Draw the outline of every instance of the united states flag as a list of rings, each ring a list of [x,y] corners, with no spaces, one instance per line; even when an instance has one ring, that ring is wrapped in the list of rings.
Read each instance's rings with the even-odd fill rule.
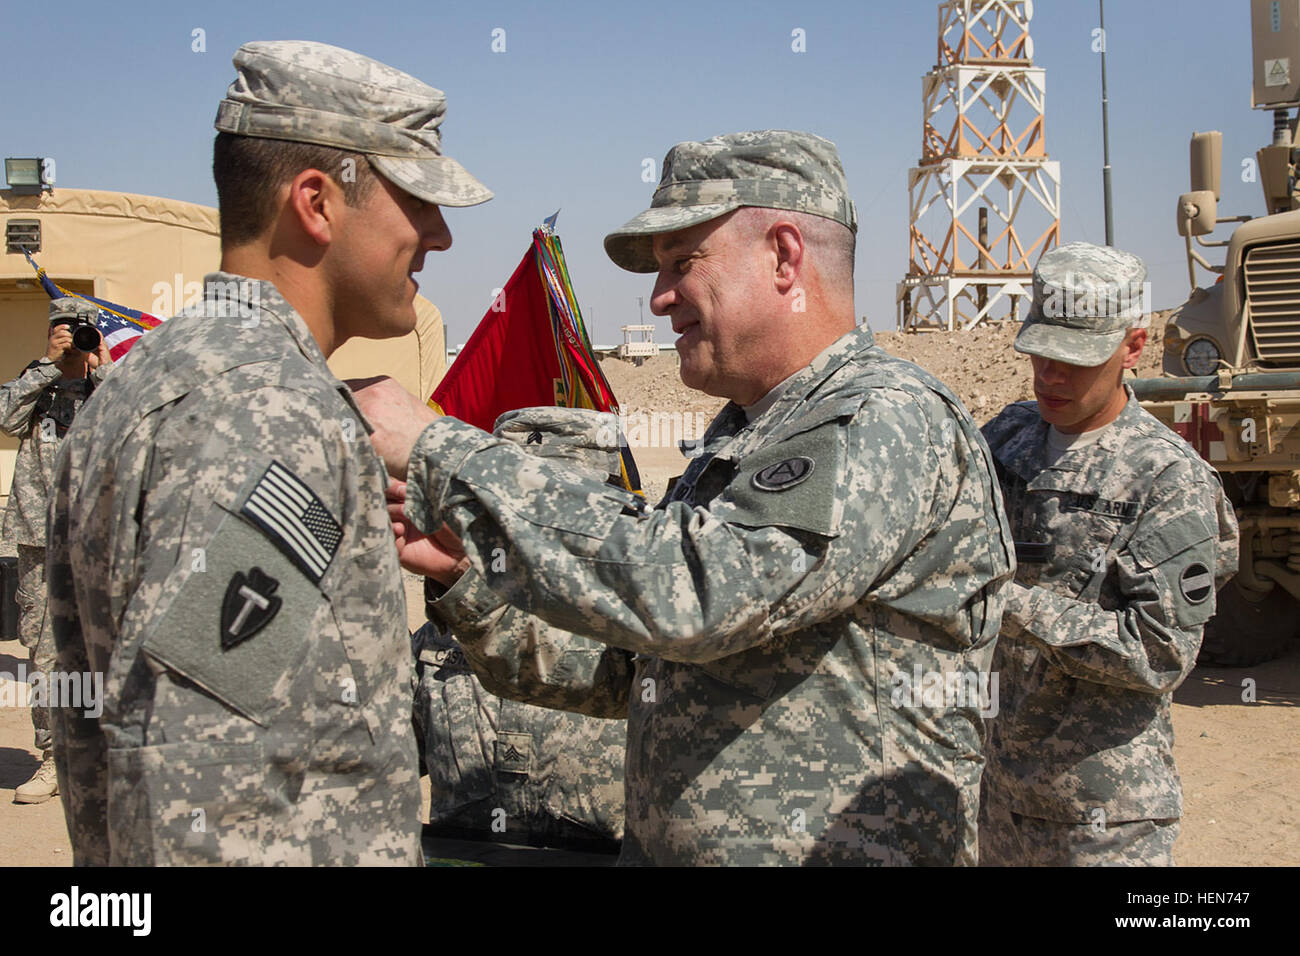
[[[284,554],[318,585],[337,550],[342,534],[338,524],[309,486],[277,461],[273,461],[246,500],[241,511],[264,531]]]
[[[43,289],[52,300],[63,297],[79,298],[92,303],[98,307],[98,329],[105,339],[113,362],[120,360],[144,333],[162,324],[163,320],[155,316],[91,296],[86,296],[64,289],[52,281],[35,261],[25,248],[23,253],[36,272]]]
[[[162,321],[144,313],[139,313],[139,318],[131,321],[123,315],[101,308],[99,315],[99,331],[104,336],[112,359],[116,362],[122,358],[145,332],[157,326]]]

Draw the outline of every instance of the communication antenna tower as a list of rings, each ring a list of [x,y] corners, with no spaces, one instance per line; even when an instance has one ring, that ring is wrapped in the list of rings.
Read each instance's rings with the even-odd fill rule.
[[[1020,306],[1030,300],[1032,271],[1041,255],[1055,246],[1059,237],[1060,163],[1048,159],[1044,141],[1045,69],[1033,66],[1033,46],[1029,31],[1033,0],[947,0],[938,7],[938,64],[923,77],[923,136],[920,163],[909,171],[910,254],[907,274],[897,287],[897,324],[900,331],[971,329],[982,322],[1020,318]]]

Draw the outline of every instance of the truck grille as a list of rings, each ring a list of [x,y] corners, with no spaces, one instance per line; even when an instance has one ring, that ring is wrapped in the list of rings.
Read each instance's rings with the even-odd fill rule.
[[[1252,337],[1260,365],[1290,367],[1300,366],[1300,242],[1251,248],[1246,254],[1244,268],[1246,297],[1250,308]]]

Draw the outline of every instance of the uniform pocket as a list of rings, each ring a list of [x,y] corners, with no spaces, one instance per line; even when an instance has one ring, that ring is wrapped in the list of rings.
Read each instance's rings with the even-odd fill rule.
[[[263,845],[277,827],[276,815],[286,813],[291,805],[284,792],[284,777],[267,764],[260,744],[234,744],[218,742],[185,742],[108,751],[109,785],[108,829],[113,841],[112,862],[116,865],[260,865]]]
[[[806,429],[760,449],[737,464],[737,477],[728,483],[721,499],[712,508],[718,519],[753,528],[774,526],[810,532],[828,539],[839,537],[844,508],[842,499],[844,474],[844,425],[839,419],[814,422]]]
[[[1196,534],[1205,534],[1206,529],[1196,522],[1169,522],[1132,544],[1132,553],[1137,566],[1155,577],[1161,593],[1161,602],[1171,621],[1182,627],[1202,626],[1216,612],[1216,594],[1214,572],[1217,561],[1217,540],[1207,534],[1200,540],[1195,540]]]
[[[1088,491],[1083,475],[1047,469],[1031,483],[1026,500],[1027,515],[1022,516],[1021,531],[1027,541],[1017,541],[1018,550],[1043,546],[1042,562],[1028,561],[1017,569],[1016,581],[1026,586],[1038,585],[1083,601],[1094,603],[1098,601],[1105,581],[1132,531],[1139,506],[1137,502],[1105,498]]]
[[[426,664],[423,671],[417,701],[423,720],[425,739],[425,762],[431,790],[430,822],[435,823],[466,805],[480,801],[495,793],[495,782],[492,770],[493,748],[495,733],[481,703],[482,690],[469,672],[443,670]]]
[[[1067,512],[1065,516],[1066,525],[1056,536],[1059,542],[1057,555],[1063,582],[1075,598],[1091,603],[1097,602],[1100,597],[1103,584],[1113,565],[1118,551],[1124,539],[1125,526],[1116,518],[1089,512]]]

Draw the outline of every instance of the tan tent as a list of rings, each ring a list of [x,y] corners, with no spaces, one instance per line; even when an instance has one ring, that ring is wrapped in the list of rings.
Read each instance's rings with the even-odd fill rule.
[[[16,243],[34,227],[39,230],[39,249],[33,255],[54,282],[72,291],[96,296],[163,317],[169,316],[199,296],[203,277],[219,263],[219,229],[216,209],[163,198],[93,190],[58,189],[38,196],[16,195],[12,190],[0,190],[0,218],[5,224],[6,247],[0,270],[0,382],[9,381],[45,352],[49,300]],[[341,379],[388,373],[417,395],[428,396],[446,371],[445,333],[438,308],[426,299],[416,297],[417,329],[400,339],[349,341],[331,357],[330,366]],[[7,498],[18,440],[0,434],[0,494]]]

